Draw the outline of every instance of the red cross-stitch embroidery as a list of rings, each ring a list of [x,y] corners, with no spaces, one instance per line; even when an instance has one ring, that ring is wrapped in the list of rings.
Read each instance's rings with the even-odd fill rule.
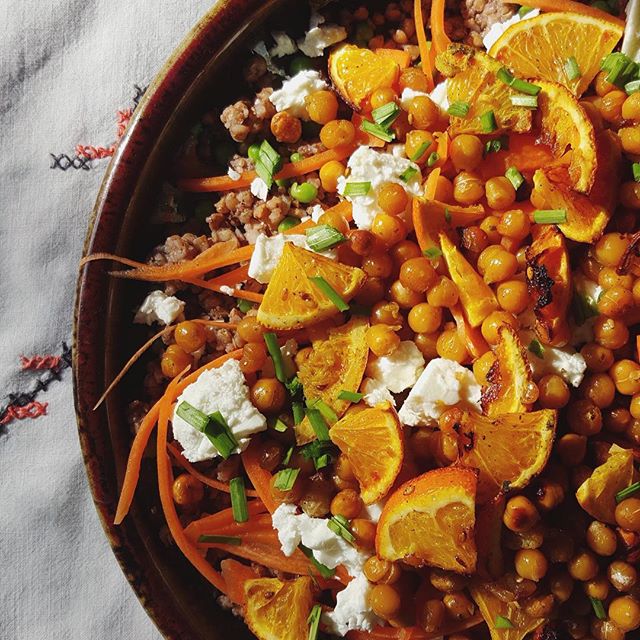
[[[56,369],[60,366],[61,360],[61,356],[57,355],[45,354],[47,355],[36,355],[29,358],[23,355],[20,356],[20,362],[22,370],[28,370],[33,369],[37,370],[50,369]]]
[[[84,145],[78,144],[74,150],[77,156],[93,160],[106,158],[112,156],[115,152],[117,142],[121,139],[131,118],[133,113],[132,109],[117,110],[117,123],[116,142],[108,147],[100,146]]]
[[[4,415],[0,421],[0,425],[4,425],[14,420],[34,419],[47,414],[48,403],[41,403],[37,401],[33,401],[23,406],[11,405],[8,407]]]

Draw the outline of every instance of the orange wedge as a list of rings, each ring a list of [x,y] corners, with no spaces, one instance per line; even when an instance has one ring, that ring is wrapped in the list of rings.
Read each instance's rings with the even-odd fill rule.
[[[275,578],[262,578],[245,581],[245,592],[246,606],[245,621],[251,630],[259,640],[299,640],[306,637],[308,632],[308,625],[307,620],[313,604],[313,583],[310,577],[301,577],[291,581],[285,582]]]
[[[378,524],[376,539],[376,549],[378,556],[390,560],[401,560],[417,566],[429,565],[463,574],[473,573],[476,567],[477,555],[474,536],[475,516],[475,498],[477,483],[477,474],[475,470],[459,467],[448,467],[430,471],[407,482],[395,491],[385,505]]]
[[[532,402],[530,397],[532,386],[532,371],[525,351],[516,332],[510,325],[504,324],[498,329],[498,341],[495,349],[496,361],[487,374],[489,386],[483,389],[481,401],[483,412],[490,417],[508,413],[520,413],[528,411]]]
[[[360,485],[362,501],[366,504],[371,504],[386,496],[399,474],[404,456],[404,447],[402,430],[396,412],[386,403],[378,406],[347,414],[330,429],[331,440],[336,444],[351,464],[354,473]]]
[[[477,495],[479,503],[484,503],[492,499],[501,491],[507,488],[520,489],[528,485],[532,478],[542,471],[550,455],[555,434],[557,416],[555,410],[542,410],[530,413],[508,414],[488,418],[475,413],[465,413],[460,423],[458,444],[461,463],[479,470]]]
[[[470,592],[479,609],[488,627],[492,640],[523,640],[527,635],[545,622],[545,618],[534,618],[527,613],[515,602],[504,602],[497,597],[485,585],[475,585],[470,588]],[[508,620],[512,625],[508,628],[496,628],[496,621],[499,617]]]
[[[366,275],[362,270],[342,264],[319,254],[301,248],[286,242],[280,259],[265,293],[256,318],[265,326],[271,329],[282,330],[300,328],[314,324],[337,314],[339,310],[334,303],[310,278],[315,277],[322,277],[343,301],[347,302],[353,298],[365,281]]]
[[[601,237],[615,209],[621,176],[621,150],[619,138],[612,131],[604,130],[596,137],[597,166],[594,184],[588,197],[571,189],[571,181],[565,167],[543,168],[536,171],[533,178],[534,184],[532,199],[544,209],[564,209],[567,213],[567,222],[558,226],[565,236],[574,241],[593,244]]]
[[[369,324],[365,318],[357,317],[342,326],[329,328],[311,337],[312,347],[302,350],[296,355],[297,375],[303,387],[305,397],[310,400],[320,399],[332,408],[338,417],[343,416],[351,402],[337,398],[342,391],[357,392],[362,381],[367,362],[369,350],[365,337]],[[295,427],[297,443],[301,445],[315,439],[315,434],[306,416],[303,421]]]
[[[368,49],[358,47],[354,45],[346,44],[334,50],[329,57],[329,74],[334,86],[344,100],[355,110],[359,111],[367,107],[369,98],[376,89],[390,87],[397,82],[400,72],[400,66],[395,58],[388,55],[379,55]]]
[[[569,89],[574,95],[579,96],[584,92],[600,70],[600,65],[603,58],[613,50],[623,33],[623,27],[606,20],[591,16],[565,12],[545,13],[510,26],[489,50],[489,55],[508,67],[516,74],[525,78],[537,77],[560,83]],[[569,72],[571,68],[567,62],[571,58],[576,59],[578,76]]]
[[[468,133],[479,134],[486,133],[481,121],[481,116],[489,111],[493,111],[499,129],[523,132],[530,130],[532,123],[532,110],[512,105],[510,97],[518,92],[496,78],[503,65],[478,49],[457,43],[451,45],[436,57],[436,68],[449,80],[447,86],[448,99],[450,104],[461,102],[469,105],[469,111],[465,117],[451,117],[449,129],[450,134]]]
[[[589,193],[595,181],[597,165],[597,155],[595,134],[592,122],[574,95],[562,85],[548,81],[536,80],[535,83],[542,88],[538,96],[538,111],[541,117],[542,141],[550,145],[557,159],[571,150],[569,162],[569,173],[574,189],[583,193]]]

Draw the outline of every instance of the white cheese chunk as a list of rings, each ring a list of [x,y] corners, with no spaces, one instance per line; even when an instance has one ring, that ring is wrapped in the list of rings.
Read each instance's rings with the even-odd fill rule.
[[[403,89],[400,99],[400,105],[403,110],[407,111],[409,107],[411,100],[416,97],[423,96],[429,96],[429,94],[424,92],[415,90],[407,87],[408,88]]]
[[[369,520],[375,523],[379,521],[381,514],[386,502],[386,499],[384,499],[369,505],[364,505],[360,514],[359,517],[365,519]]]
[[[231,297],[235,296],[235,289],[229,286],[225,285],[224,285],[220,287],[220,292],[224,294],[224,295],[231,296]]]
[[[135,315],[134,322],[138,324],[143,324],[150,325],[156,322],[162,325],[168,325],[174,322],[182,313],[185,306],[184,302],[173,296],[169,296],[160,290],[155,290],[148,294]]]
[[[433,102],[439,106],[442,111],[447,111],[450,105],[448,98],[448,81],[444,80],[436,85],[429,95]]]
[[[266,418],[254,407],[250,400],[249,390],[237,360],[231,359],[218,368],[204,371],[194,382],[187,386],[177,400],[176,409],[184,400],[207,416],[219,411],[223,416],[239,445],[237,452],[245,449],[249,445],[250,436],[267,428]],[[198,462],[215,458],[219,455],[217,449],[206,436],[174,412],[172,423],[174,436],[184,448],[183,455],[191,462]]]
[[[537,379],[547,374],[556,374],[560,376],[568,383],[575,387],[579,386],[583,379],[587,368],[586,362],[583,356],[570,347],[559,348],[546,345],[542,345],[542,358],[528,351],[528,355],[534,377]],[[532,340],[537,339],[533,332],[521,331],[520,336],[522,343],[526,346],[530,344]]]
[[[364,395],[363,401],[370,407],[374,407],[378,404],[388,402],[395,407],[395,400],[384,382],[370,378],[365,378],[361,386],[361,391]]]
[[[228,168],[227,175],[234,181],[238,181],[241,177],[241,173],[229,166]]]
[[[306,55],[313,58],[322,56],[325,49],[346,39],[347,35],[346,29],[342,26],[331,24],[321,26],[312,24],[311,27],[306,33],[303,39],[298,40],[298,48]]]
[[[336,594],[336,605],[333,611],[323,613],[322,622],[326,625],[329,632],[342,637],[352,630],[372,631],[375,626],[383,624],[382,620],[376,616],[369,606],[368,601],[371,585],[362,573],[356,577],[341,591]]]
[[[483,37],[483,44],[488,52],[492,47],[509,27],[520,22],[534,17],[540,14],[539,9],[534,9],[521,16],[517,12],[510,18],[504,22],[500,23],[494,23]]]
[[[302,513],[297,513],[298,508],[292,504],[281,504],[272,515],[273,528],[277,531],[282,551],[287,556],[291,556],[301,543],[313,551],[315,560],[332,569],[341,564],[354,577],[360,573],[368,556],[358,550],[352,545],[334,532],[327,525],[328,519],[314,518]]]
[[[322,78],[317,70],[302,70],[297,74],[284,82],[282,87],[272,93],[269,99],[275,107],[278,112],[287,111],[292,115],[305,120],[309,119],[308,113],[306,107],[305,98],[316,91],[327,89],[328,85]]]
[[[278,234],[269,237],[264,234],[260,234],[256,239],[254,249],[249,266],[248,275],[252,278],[263,284],[267,284],[270,280],[281,256],[283,251],[285,242],[289,242],[303,248],[307,248],[306,236],[295,234]]]
[[[393,393],[400,393],[415,384],[424,369],[425,363],[424,357],[413,341],[402,341],[393,353],[389,355],[371,359],[367,367],[367,375],[385,385]]]
[[[267,200],[269,192],[269,188],[266,182],[260,177],[256,177],[251,183],[250,188],[250,192],[256,197],[263,201]]]
[[[338,180],[338,192],[343,196],[347,183],[352,182],[370,182],[371,186],[367,194],[360,196],[347,196],[347,200],[351,201],[353,205],[353,218],[357,228],[370,230],[374,218],[379,211],[377,203],[377,195],[380,188],[383,184],[390,182],[402,185],[410,196],[419,196],[423,192],[420,169],[416,164],[405,158],[397,157],[393,154],[377,151],[367,146],[360,146],[352,155],[348,161],[349,177],[340,176]],[[400,177],[409,167],[418,170],[407,182],[403,182]]]
[[[480,410],[481,387],[477,382],[473,373],[468,369],[454,361],[442,358],[437,358],[430,361],[409,394],[399,412],[399,418],[403,424],[412,426],[427,425],[438,419],[443,412],[449,407],[461,403],[468,408]]]
[[[640,0],[630,0],[626,6],[626,24],[622,43],[621,47],[621,51],[628,56],[635,62],[640,62]]]
[[[291,55],[297,51],[297,46],[294,40],[284,32],[278,31],[271,34],[276,44],[269,50],[270,56],[277,58]]]

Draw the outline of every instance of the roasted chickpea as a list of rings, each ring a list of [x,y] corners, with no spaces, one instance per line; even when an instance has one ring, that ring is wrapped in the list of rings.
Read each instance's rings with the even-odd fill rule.
[[[437,344],[438,334],[436,333],[429,334],[423,333],[419,333],[414,336],[414,341],[416,345],[425,358],[425,359],[430,360],[437,357]]]
[[[367,559],[363,567],[363,571],[368,580],[373,583],[378,583],[393,584],[400,578],[401,572],[398,566],[394,563],[374,555]]]
[[[629,274],[618,274],[617,269],[613,267],[603,267],[598,274],[598,284],[605,289],[609,289],[615,286],[619,286],[631,290],[633,286],[633,277]]]
[[[427,296],[427,300],[430,305],[437,307],[443,307],[450,308],[456,305],[460,297],[457,287],[449,278],[442,276],[431,288],[428,292]]]
[[[246,343],[243,348],[243,354],[239,364],[242,371],[244,374],[256,373],[262,369],[267,361],[268,356],[266,346],[264,343]]]
[[[370,321],[372,325],[379,324],[385,324],[399,329],[403,323],[403,319],[399,305],[395,302],[391,302],[384,300],[377,303],[373,306]]]
[[[429,91],[429,82],[423,71],[417,67],[408,67],[401,72],[399,80],[399,85],[401,89],[407,88],[425,93]]]
[[[204,326],[193,321],[185,321],[178,324],[174,331],[174,337],[176,344],[188,353],[192,353],[198,350],[204,346],[206,342],[206,334]]]
[[[514,561],[516,572],[523,578],[537,582],[545,576],[548,569],[548,563],[543,553],[537,549],[521,549],[516,552]]]
[[[623,103],[621,112],[623,119],[628,120],[640,120],[640,93],[637,92],[630,95]]]
[[[615,515],[616,523],[625,530],[636,532],[640,532],[640,498],[632,497],[625,499],[616,506]]]
[[[442,309],[438,307],[434,307],[425,302],[412,307],[408,315],[408,322],[411,329],[416,333],[433,333],[438,330],[442,322]]]
[[[303,495],[298,500],[299,505],[306,514],[311,517],[323,517],[329,514],[332,497],[334,490],[334,486],[332,482],[324,478],[320,475],[313,475],[305,484]]]
[[[629,332],[627,327],[621,320],[600,316],[594,321],[593,329],[595,341],[602,346],[614,350],[623,347],[627,342],[629,338]]]
[[[619,285],[614,286],[605,290],[599,298],[597,303],[598,311],[605,316],[614,318],[618,318],[623,315],[634,306],[633,294],[630,290]]]
[[[274,474],[271,479],[270,484],[271,494],[276,501],[286,503],[297,503],[305,492],[304,482],[300,474],[298,475],[291,489],[287,491],[284,491],[276,487],[276,483],[278,480],[278,474]]]
[[[430,132],[416,129],[406,133],[405,146],[405,152],[408,158],[422,166],[426,163],[430,155],[435,149],[435,145],[433,137]]]
[[[539,395],[538,401],[543,408],[552,409],[558,409],[564,407],[569,402],[570,396],[570,391],[565,381],[558,374],[547,374],[538,381]]]
[[[172,494],[175,503],[183,507],[191,507],[196,505],[201,502],[204,496],[204,486],[201,481],[187,473],[183,473],[175,478],[172,487]]]
[[[174,378],[177,376],[188,367],[193,365],[193,358],[183,348],[176,344],[168,346],[161,359],[161,370],[164,376],[170,378]]]
[[[403,285],[415,292],[424,293],[434,284],[437,278],[437,274],[429,259],[425,257],[417,257],[406,261],[402,265],[400,271],[399,278]]]
[[[375,548],[376,524],[372,521],[360,518],[354,518],[350,524],[352,532],[356,540],[356,544],[359,548],[371,551]]]
[[[350,520],[357,517],[360,513],[363,507],[363,502],[358,492],[353,489],[344,489],[336,494],[331,502],[330,508],[332,515],[341,515]]]
[[[424,295],[405,287],[400,280],[394,281],[389,289],[389,297],[399,305],[403,309],[409,309],[420,303],[424,300]]]
[[[605,121],[614,124],[619,122],[622,118],[622,108],[623,104],[627,98],[627,94],[623,90],[616,89],[603,96],[599,106],[600,113]]]
[[[316,123],[324,125],[331,121],[336,119],[339,105],[336,97],[333,92],[326,90],[320,90],[312,93],[305,98],[305,104],[310,119]]]
[[[398,215],[404,211],[409,201],[406,191],[400,184],[389,182],[382,185],[378,191],[377,200],[378,204],[383,211],[390,215]]]
[[[514,276],[518,269],[518,266],[516,257],[498,245],[490,245],[479,255],[477,263],[478,269],[487,284],[502,282]]]
[[[284,456],[284,449],[281,443],[271,439],[267,439],[262,442],[260,460],[260,467],[272,473],[281,463]]]
[[[548,580],[549,588],[551,592],[558,601],[562,603],[568,601],[573,591],[574,582],[571,576],[564,570],[553,568],[549,573]]]
[[[583,584],[585,593],[588,597],[604,601],[608,597],[610,589],[610,585],[605,575],[601,574]]]
[[[614,356],[612,350],[593,342],[584,345],[580,351],[585,360],[589,370],[599,373],[608,371],[614,362]]]
[[[287,143],[291,144],[296,142],[302,137],[302,124],[300,119],[292,115],[286,111],[282,111],[275,114],[270,123],[271,131],[278,142]]]
[[[574,579],[584,582],[591,580],[598,574],[598,563],[596,558],[591,552],[584,550],[580,551],[568,562],[567,567],[570,574]]]
[[[605,373],[598,373],[590,376],[584,380],[581,386],[581,390],[585,398],[589,399],[594,404],[601,409],[611,405],[615,397],[616,388],[611,377]]]
[[[338,178],[346,174],[346,166],[342,163],[336,160],[331,160],[322,166],[319,171],[319,175],[323,189],[328,192],[335,193],[337,190]]]
[[[629,427],[632,422],[633,418],[630,412],[622,407],[616,407],[605,413],[604,420],[604,426],[608,431],[616,433],[624,433]]]
[[[390,254],[394,262],[396,269],[398,269],[407,261],[413,258],[419,257],[423,255],[417,243],[410,240],[403,240],[390,248]]]
[[[401,600],[399,592],[392,585],[384,584],[377,584],[371,588],[369,595],[369,605],[376,615],[386,620],[391,618],[399,612],[401,605]]]
[[[613,232],[605,234],[595,245],[594,253],[596,258],[602,265],[610,267],[617,267],[620,263],[625,252],[629,245],[629,239],[622,234]]]
[[[391,102],[396,102],[398,98],[397,94],[392,88],[388,87],[382,87],[377,89],[371,94],[370,101],[372,109],[376,109],[387,104]]]
[[[631,209],[640,209],[640,183],[633,181],[623,182],[620,188],[619,197],[622,205]]]
[[[536,504],[542,511],[549,511],[554,509],[562,503],[565,497],[565,492],[563,487],[559,482],[546,478],[544,478],[539,481],[535,496]]]
[[[608,75],[608,71],[600,71],[597,75],[594,83],[594,87],[598,96],[603,97],[609,93],[618,89],[616,85],[610,82],[606,79]]]
[[[630,632],[640,627],[640,605],[637,600],[628,595],[616,598],[610,603],[608,611],[610,620],[619,628],[625,632]]]
[[[379,357],[390,355],[400,344],[400,338],[394,330],[389,326],[385,324],[379,324],[370,327],[367,331],[365,336],[367,344],[373,353]]]
[[[393,271],[394,265],[392,259],[388,253],[374,253],[363,258],[361,268],[368,276],[380,278],[386,278],[390,276]]]
[[[431,130],[437,125],[440,118],[440,110],[430,97],[426,96],[416,96],[409,101],[408,108],[408,117],[409,123],[414,129]]]
[[[497,226],[497,231],[503,236],[517,240],[522,240],[530,233],[530,221],[526,213],[518,208],[513,210],[507,211],[502,215]]]
[[[468,578],[460,575],[453,572],[435,568],[432,568],[430,574],[430,583],[437,589],[445,593],[451,593],[457,591],[461,591],[468,585]]]
[[[477,176],[466,171],[462,171],[455,176],[453,183],[454,189],[453,196],[455,201],[463,205],[469,205],[474,204],[480,201],[484,195],[484,185],[481,179]]]
[[[353,252],[360,256],[365,257],[371,255],[377,247],[376,237],[367,230],[355,229],[350,231],[349,232],[348,237],[350,246]]]
[[[406,237],[408,230],[406,224],[398,217],[389,215],[385,213],[381,213],[376,215],[373,221],[371,229],[371,233],[383,243],[389,247],[401,241]]]
[[[611,367],[610,372],[611,377],[617,391],[624,395],[634,395],[640,392],[640,365],[632,360],[624,359],[617,362]]]
[[[503,520],[505,526],[512,531],[517,532],[525,532],[532,528],[539,521],[540,517],[539,512],[530,500],[524,496],[516,496],[508,500],[504,511]]]
[[[496,361],[496,355],[490,350],[475,360],[473,364],[473,369],[474,375],[478,384],[485,386],[489,384],[487,377],[489,371]]]
[[[461,591],[448,593],[443,597],[443,602],[449,616],[455,620],[461,621],[469,618],[475,613],[475,604]]]
[[[590,436],[599,433],[602,427],[602,414],[600,410],[591,400],[585,399],[578,399],[571,403],[566,417],[570,427],[573,432],[581,435]]]
[[[351,144],[354,141],[356,133],[353,123],[347,120],[332,120],[323,126],[320,132],[320,139],[322,143],[327,149],[331,149],[341,145]]]
[[[239,337],[246,342],[253,343],[264,343],[264,339],[263,337],[266,330],[257,320],[255,316],[247,316],[238,322],[238,329],[237,329]]]
[[[263,413],[274,414],[279,413],[283,408],[285,404],[287,396],[286,390],[283,384],[275,378],[262,378],[255,383],[251,389],[251,398],[252,402],[257,409]]]
[[[466,362],[469,358],[469,354],[467,350],[466,346],[459,336],[457,329],[454,328],[445,330],[441,333],[437,340],[436,347],[437,352],[440,357],[460,363]]]
[[[588,527],[586,535],[586,541],[589,547],[597,554],[603,556],[610,556],[614,554],[617,546],[617,541],[615,532],[604,523],[597,521],[593,521]]]
[[[483,322],[481,326],[481,332],[486,341],[490,344],[497,344],[499,333],[498,335],[499,329],[502,325],[507,324],[517,329],[517,319],[512,314],[502,311],[495,311],[490,314]]]
[[[461,243],[462,247],[475,256],[480,254],[489,246],[489,239],[486,233],[479,226],[470,226],[462,229],[462,234]]]
[[[417,622],[422,629],[429,633],[433,633],[439,631],[445,621],[446,611],[444,604],[442,600],[430,599],[424,602],[417,612]]]
[[[586,447],[587,443],[586,436],[573,433],[569,433],[562,436],[558,441],[555,448],[564,465],[573,467],[578,465],[584,460],[586,453]]]
[[[489,215],[484,217],[480,224],[480,228],[487,234],[488,239],[490,243],[495,244],[500,243],[501,239],[501,236],[497,229],[498,225],[500,221],[498,217],[494,215]]]
[[[487,200],[489,207],[495,210],[504,210],[512,206],[516,199],[516,191],[510,181],[506,177],[500,176],[489,179],[485,185],[485,191]],[[525,237],[526,235],[520,237]]]
[[[483,157],[484,146],[480,138],[474,135],[466,134],[460,134],[451,141],[449,153],[456,171],[474,171],[482,161]]]
[[[638,575],[637,570],[634,566],[627,562],[616,560],[611,563],[607,570],[608,579],[616,590],[622,592],[629,592],[635,587],[638,581]]]
[[[359,304],[370,306],[381,300],[385,295],[387,289],[384,279],[373,277],[368,277],[364,284],[356,295],[354,300]]]

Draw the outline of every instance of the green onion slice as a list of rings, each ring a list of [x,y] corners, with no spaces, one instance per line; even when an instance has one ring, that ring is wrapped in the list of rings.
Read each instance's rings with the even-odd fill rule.
[[[319,470],[329,465],[331,458],[328,454],[322,454],[322,455],[314,459],[315,470]]]
[[[368,194],[371,188],[371,181],[365,182],[348,182],[345,184],[343,196],[363,196]]]
[[[529,13],[533,10],[531,7],[525,6],[524,5],[519,8],[518,13],[518,17],[522,17]]]
[[[386,142],[392,142],[395,138],[395,134],[379,124],[374,123],[367,120],[363,120],[360,126],[361,130],[370,134]]]
[[[362,393],[354,392],[346,390],[342,390],[338,396],[338,399],[348,401],[353,403],[357,403],[361,401],[364,396]]]
[[[335,228],[325,224],[320,224],[311,228],[306,231],[307,243],[311,250],[318,252],[324,251],[346,241],[346,237]]]
[[[624,85],[624,89],[627,94],[630,95],[639,91],[640,91],[640,80],[631,80],[633,81],[628,82]]]
[[[498,127],[496,120],[494,110],[490,110],[480,115],[480,122],[483,133],[490,133],[496,130]]]
[[[385,128],[388,128],[400,114],[400,107],[394,102],[389,102],[373,110],[371,114],[375,123]]]
[[[538,95],[542,87],[513,76],[506,67],[502,67],[497,74],[498,79],[516,91],[530,95]]]
[[[238,546],[242,545],[242,541],[240,537],[233,536],[217,535],[200,535],[198,539],[198,543],[223,544]]]
[[[282,433],[286,432],[288,428],[287,424],[279,418],[275,418],[273,422],[272,428],[276,431]]]
[[[513,623],[507,618],[503,616],[499,615],[495,617],[494,627],[497,629],[507,629],[514,628]]]
[[[282,161],[281,157],[275,149],[270,144],[267,140],[264,140],[259,148],[257,160],[255,162],[255,170],[259,177],[266,183],[270,189],[274,181],[273,175],[281,168]]]
[[[399,176],[400,180],[406,183],[410,180],[418,173],[418,169],[414,167],[409,167]]]
[[[329,430],[326,422],[320,411],[315,408],[310,408],[306,410],[307,417],[319,441],[330,441]]]
[[[535,210],[533,214],[534,221],[539,224],[561,224],[567,222],[567,211],[564,209],[558,209],[556,210]]]
[[[248,521],[249,517],[247,505],[247,500],[246,496],[244,479],[241,477],[232,478],[229,484],[232,512],[235,522],[240,523]]]
[[[308,277],[313,283],[338,309],[338,310],[343,312],[349,310],[349,306],[323,277],[319,276]]]
[[[238,447],[238,443],[230,429],[225,419],[219,411],[217,411],[209,416],[210,420],[203,432],[215,447],[223,459],[227,459]]]
[[[542,359],[544,356],[544,348],[540,342],[536,338],[529,343],[528,350],[539,358]]]
[[[512,95],[510,97],[511,105],[521,107],[532,109],[537,109],[538,105],[538,97],[534,95]]]
[[[309,627],[308,640],[317,640],[318,638],[319,626],[322,612],[321,605],[315,604],[311,610],[307,620]]]
[[[273,360],[276,377],[280,382],[285,383],[287,382],[282,354],[277,338],[276,333],[269,332],[264,334],[264,338],[269,354]]]
[[[292,445],[287,451],[282,461],[283,466],[284,465],[288,465],[290,462],[292,455],[294,451],[294,447]]]
[[[524,178],[523,176],[516,167],[512,166],[513,167],[509,167],[505,173],[505,177],[509,180],[516,191],[518,190],[520,186],[524,183]]]
[[[508,136],[502,136],[499,138],[489,140],[485,143],[484,154],[487,155],[491,153],[496,153],[503,149],[508,149]]]
[[[430,147],[432,143],[427,142],[423,142],[413,155],[411,156],[410,160],[414,162],[420,161],[419,160]]]
[[[205,414],[194,407],[186,401],[182,401],[178,406],[175,414],[187,422],[198,431],[203,432],[209,423],[209,417]]]
[[[331,517],[327,523],[328,528],[336,534],[352,544],[355,544],[355,537],[351,530],[349,521],[343,516],[339,515],[336,515]]]
[[[632,172],[633,178],[635,182],[640,182],[640,163],[635,163],[635,161],[632,165]]]
[[[578,79],[582,76],[582,74],[577,61],[575,57],[571,55],[566,61],[564,65],[564,69],[568,79],[571,81]]]
[[[301,402],[292,402],[292,410],[294,422],[296,426],[300,424],[303,420],[305,415],[304,407]]]
[[[299,548],[304,554],[312,563],[318,571],[321,576],[326,579],[331,578],[335,575],[335,569],[332,569],[317,561],[313,554],[312,550],[301,544],[300,543]]]
[[[330,407],[327,403],[320,399],[316,399],[307,402],[308,408],[313,409],[317,409],[321,414],[325,420],[332,424],[338,421],[338,417],[334,410]]]
[[[439,258],[443,255],[441,250],[439,248],[435,247],[431,247],[423,251],[423,254],[428,258],[432,260],[435,260]]]
[[[293,487],[299,474],[300,470],[299,468],[285,468],[277,473],[274,483],[275,488],[283,492],[290,491]]]
[[[463,118],[467,116],[469,112],[470,108],[470,103],[462,101],[458,101],[453,103],[448,107],[447,112],[451,116]]]
[[[607,616],[602,600],[595,598],[589,598],[591,602],[594,612],[596,616],[599,620],[606,620]]]
[[[440,157],[438,153],[436,152],[432,152],[429,156],[428,160],[427,161],[427,167],[431,167],[437,163]]]
[[[640,491],[640,482],[635,482],[628,487],[620,491],[621,492],[616,493],[615,498],[617,504],[628,498],[631,497]]]

